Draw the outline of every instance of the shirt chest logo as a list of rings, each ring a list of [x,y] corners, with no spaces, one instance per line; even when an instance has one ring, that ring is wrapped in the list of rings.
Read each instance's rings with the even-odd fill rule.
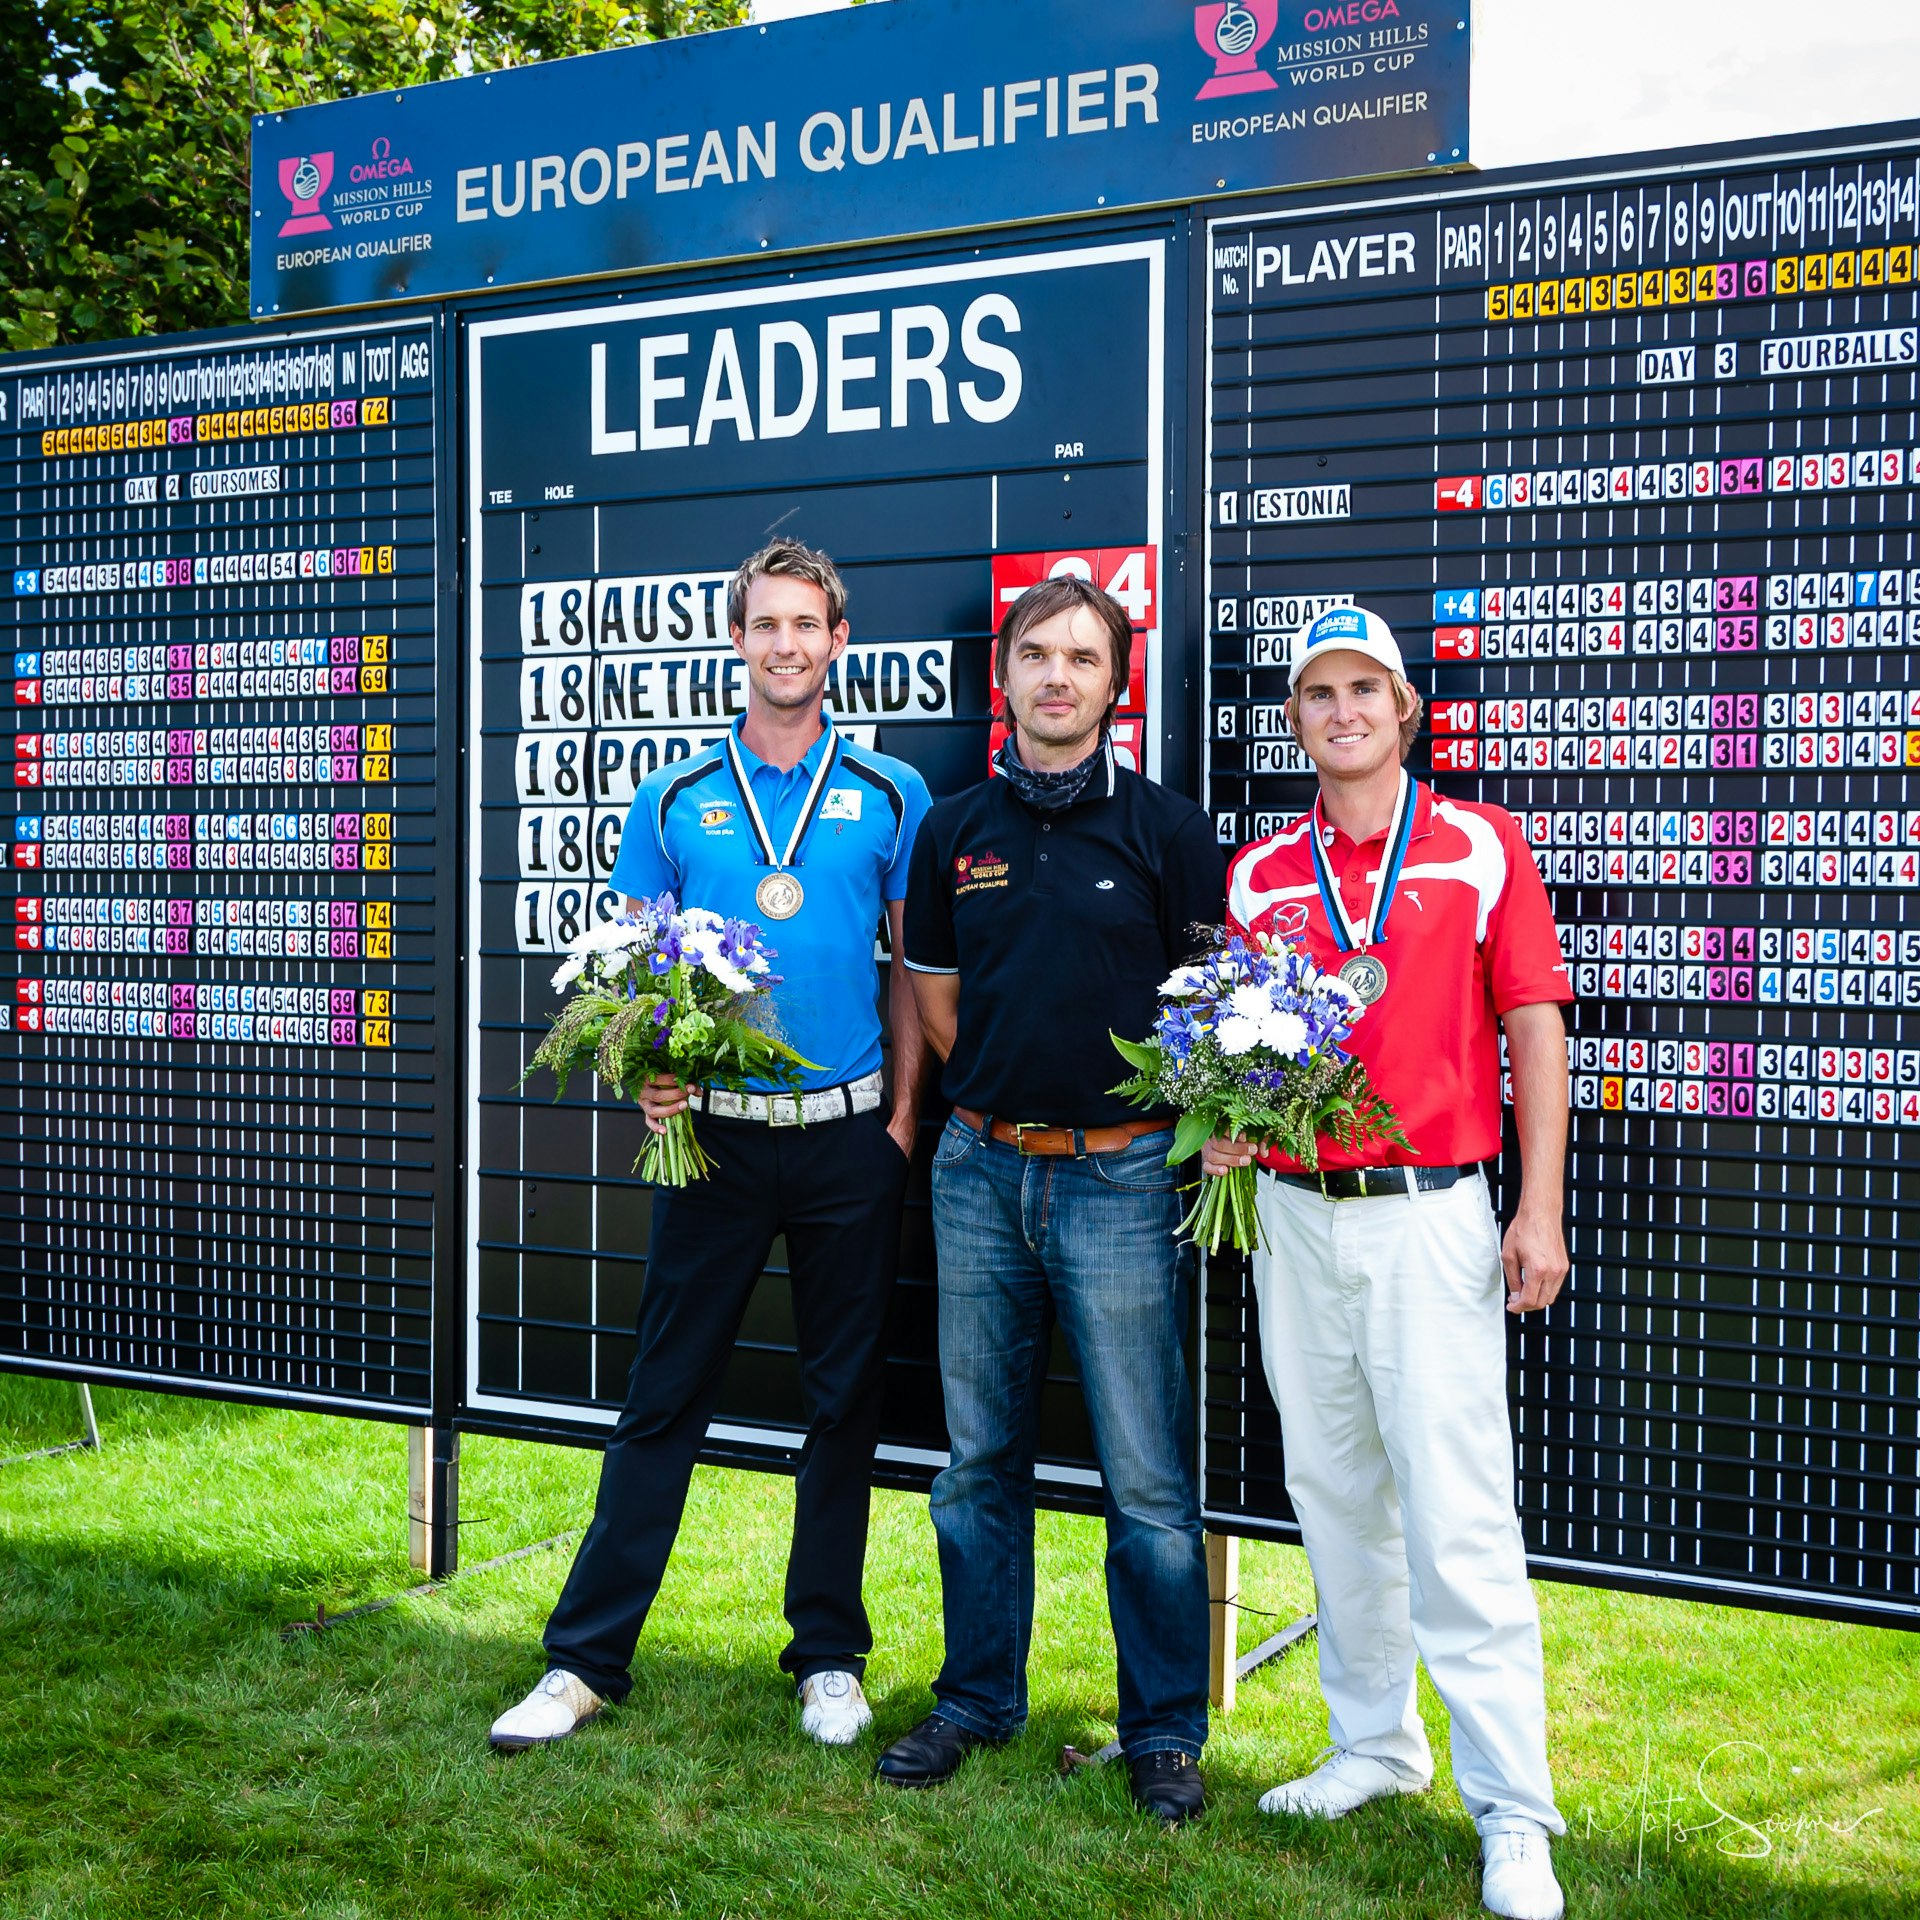
[[[1309,916],[1306,905],[1299,902],[1282,903],[1273,909],[1269,918],[1268,931],[1280,938],[1292,938],[1306,931]]]
[[[953,887],[956,898],[972,893],[1005,888],[1009,885],[1009,863],[995,852],[989,851],[973,855],[956,855],[953,861]]]
[[[822,821],[860,821],[863,794],[857,789],[832,789],[826,794],[819,816]]]
[[[734,809],[731,805],[721,804],[706,808],[701,814],[700,823],[701,827],[710,833],[728,826],[734,817]]]

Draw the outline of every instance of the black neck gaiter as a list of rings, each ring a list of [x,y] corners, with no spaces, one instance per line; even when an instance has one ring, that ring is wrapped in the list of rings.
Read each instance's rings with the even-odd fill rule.
[[[1095,774],[1107,766],[1110,746],[1104,733],[1099,746],[1082,760],[1063,770],[1045,771],[1029,768],[1019,757],[1014,736],[1010,736],[994,757],[993,766],[1007,779],[1020,800],[1037,811],[1058,811],[1081,800]]]

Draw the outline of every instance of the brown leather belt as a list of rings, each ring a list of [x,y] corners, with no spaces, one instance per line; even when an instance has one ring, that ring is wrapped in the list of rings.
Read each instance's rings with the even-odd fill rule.
[[[994,1117],[988,1129],[990,1138],[1028,1155],[1080,1157],[1123,1151],[1145,1136],[1170,1130],[1171,1121],[1146,1119],[1087,1129],[1020,1124]],[[977,1133],[986,1123],[986,1115],[956,1106],[952,1116]]]

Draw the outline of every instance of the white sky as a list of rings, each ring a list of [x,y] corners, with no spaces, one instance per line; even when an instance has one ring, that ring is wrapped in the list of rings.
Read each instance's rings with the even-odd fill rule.
[[[1471,113],[1473,158],[1483,167],[1515,165],[1920,117],[1920,0],[1577,0],[1474,0],[1475,59]],[[763,22],[837,9],[845,0],[754,0],[754,18]],[[1186,0],[1165,0],[1171,11],[1182,11]]]

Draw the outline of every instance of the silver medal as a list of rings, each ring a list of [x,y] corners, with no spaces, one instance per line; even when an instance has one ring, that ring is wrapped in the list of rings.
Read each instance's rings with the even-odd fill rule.
[[[798,912],[804,901],[804,890],[797,876],[790,872],[782,870],[768,874],[757,885],[755,895],[756,906],[771,919],[783,922]]]
[[[1380,1000],[1387,988],[1388,974],[1383,962],[1372,953],[1363,951],[1351,954],[1338,967],[1338,976],[1363,1004],[1370,1006]]]

